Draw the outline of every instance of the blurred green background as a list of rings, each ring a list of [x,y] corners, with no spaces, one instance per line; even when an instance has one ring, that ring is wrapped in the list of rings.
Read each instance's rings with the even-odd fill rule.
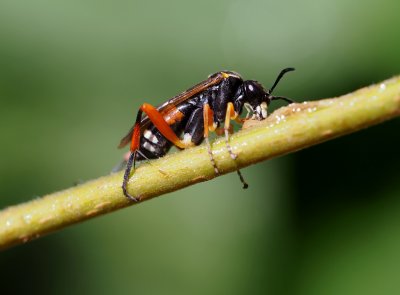
[[[156,105],[207,77],[211,73],[224,69],[237,71],[248,79],[257,79],[268,88],[282,68],[293,65],[298,70],[286,76],[275,92],[299,101],[340,95],[400,73],[400,3],[396,1],[310,1],[139,1],[21,1],[1,0],[0,5],[0,207],[4,208],[108,173],[125,152],[116,149],[117,144],[133,123],[138,106],[145,101]],[[28,244],[0,253],[1,293],[64,294],[395,294],[400,292],[400,230],[399,133],[400,123],[398,119],[367,130],[242,170],[251,187],[244,192],[235,174],[224,176],[145,203],[76,225]]]

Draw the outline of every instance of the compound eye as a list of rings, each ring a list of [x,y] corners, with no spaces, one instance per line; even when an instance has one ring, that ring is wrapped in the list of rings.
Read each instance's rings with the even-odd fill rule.
[[[245,88],[245,92],[246,100],[255,110],[257,106],[258,106],[264,101],[265,93],[262,87],[258,82],[249,80],[251,81],[246,81]]]
[[[248,81],[248,83],[246,83],[246,91],[248,95],[257,96],[261,97],[265,94],[265,90],[263,89],[262,85],[261,85],[256,81]]]
[[[256,91],[256,87],[253,83],[249,82],[251,83],[247,83],[246,87],[246,91],[248,95],[254,95],[254,94]]]
[[[248,84],[247,87],[249,92],[253,92],[254,90],[254,86],[252,84]]]

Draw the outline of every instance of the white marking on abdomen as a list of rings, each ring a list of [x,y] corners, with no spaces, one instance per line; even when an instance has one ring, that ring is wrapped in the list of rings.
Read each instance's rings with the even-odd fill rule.
[[[143,148],[144,148],[151,152],[155,152],[156,151],[154,147],[155,146],[153,146],[149,143],[148,142],[144,142],[143,144]]]
[[[156,136],[149,130],[145,130],[144,134],[143,135],[144,137],[153,143],[157,144],[158,142],[158,140]]]

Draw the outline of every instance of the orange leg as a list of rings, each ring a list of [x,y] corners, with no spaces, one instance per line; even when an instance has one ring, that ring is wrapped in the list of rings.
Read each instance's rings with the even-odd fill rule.
[[[180,140],[162,114],[155,108],[151,104],[144,103],[140,108],[137,115],[132,135],[130,149],[131,154],[129,156],[125,172],[124,177],[122,188],[124,193],[127,198],[131,200],[136,202],[140,200],[140,198],[130,195],[127,191],[127,183],[129,179],[132,166],[135,168],[136,153],[139,153],[141,132],[141,126],[142,114],[144,111],[154,125],[160,132],[162,135],[176,146],[183,149],[194,145],[190,142],[187,143]],[[184,115],[175,109],[169,113],[165,114],[170,122],[175,122],[180,120]]]
[[[204,139],[205,139],[210,160],[214,168],[215,173],[219,175],[219,171],[217,167],[211,150],[211,146],[208,138],[209,134],[209,130],[210,130],[214,131],[215,129],[213,119],[213,112],[210,107],[208,103],[204,105],[203,109]]]
[[[124,195],[130,200],[133,201],[138,202],[140,199],[140,197],[135,197],[131,195],[127,192],[127,183],[129,179],[131,170],[133,164],[133,168],[135,168],[135,165],[136,155],[139,148],[140,140],[140,124],[142,115],[142,111],[140,109],[137,114],[137,115],[134,127],[132,134],[132,136],[130,148],[130,154],[127,163],[124,175],[122,187]]]
[[[230,121],[238,118],[238,114],[235,112],[233,103],[229,102],[227,106],[227,108],[224,126],[225,138],[225,140],[226,146],[230,154],[231,158],[235,160],[238,156],[233,152],[232,148],[229,143],[229,135],[232,129],[231,128]],[[241,170],[237,170],[237,173],[243,185],[244,189],[248,188],[248,185],[244,179],[240,171]]]
[[[232,149],[229,143],[229,137],[230,125],[230,121],[236,118],[237,117],[237,113],[235,112],[233,103],[231,102],[229,102],[227,106],[225,121],[224,128],[225,136],[225,140],[227,148],[230,154],[232,159],[236,159],[237,157],[237,155],[233,153]]]
[[[245,121],[245,119],[241,118],[238,116],[234,119],[238,124],[243,124]]]
[[[145,103],[141,106],[140,111],[146,112],[146,114],[154,125],[160,132],[162,135],[176,146],[183,149],[193,146],[193,144],[189,142],[189,143],[184,142],[178,137],[164,118],[164,117],[156,108],[149,104]],[[139,143],[136,141],[140,140],[140,134],[135,138],[135,130],[132,139],[132,143],[137,150]],[[176,110],[173,115],[177,118],[168,118],[172,121],[178,120],[183,114]],[[138,128],[140,132],[140,125]],[[136,125],[135,128],[136,131]]]
[[[218,136],[220,136],[224,135],[224,128],[218,127],[215,131]],[[229,134],[233,134],[234,130],[232,124],[229,128]]]

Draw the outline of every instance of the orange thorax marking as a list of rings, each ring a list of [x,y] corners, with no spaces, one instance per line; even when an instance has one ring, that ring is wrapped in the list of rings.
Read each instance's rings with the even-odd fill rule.
[[[168,125],[172,125],[177,122],[181,121],[184,116],[184,114],[178,110],[175,106],[171,106],[161,111],[161,114]]]

